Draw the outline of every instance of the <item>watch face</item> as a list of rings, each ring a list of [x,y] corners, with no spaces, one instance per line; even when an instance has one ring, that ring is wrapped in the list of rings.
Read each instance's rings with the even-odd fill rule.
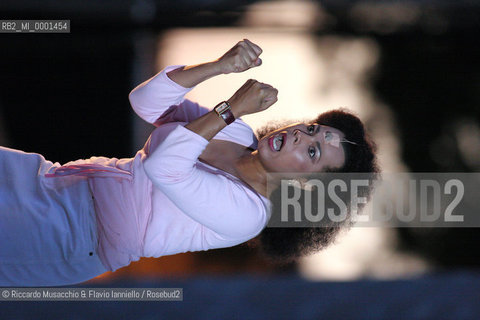
[[[223,103],[219,105],[216,108],[215,106],[215,110],[219,115],[221,114],[230,108],[228,104],[225,102],[223,102]]]
[[[228,102],[224,101],[216,106],[214,109],[217,114],[227,123],[227,125],[231,123],[236,119],[231,111],[231,108]]]

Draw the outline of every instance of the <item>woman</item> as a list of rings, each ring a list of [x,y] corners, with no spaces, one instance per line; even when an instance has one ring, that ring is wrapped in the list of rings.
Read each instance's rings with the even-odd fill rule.
[[[272,86],[250,79],[229,99],[209,110],[183,98],[194,86],[216,75],[243,71],[261,65],[261,48],[245,38],[217,60],[196,66],[171,66],[136,87],[129,96],[132,107],[140,117],[156,126],[144,147],[131,159],[97,157],[70,162],[63,166],[46,161],[41,155],[4,148],[0,149],[1,176],[0,203],[0,286],[44,286],[72,284],[85,281],[109,270],[113,271],[143,257],[156,257],[184,252],[233,246],[257,237],[265,227],[271,214],[266,185],[268,172],[294,171],[308,174],[329,170],[341,170],[350,166],[354,157],[345,153],[344,142],[363,144],[369,140],[347,141],[344,132],[336,128],[318,124],[296,124],[271,132],[258,142],[250,127],[241,120],[241,116],[265,110],[277,101],[277,90]]]

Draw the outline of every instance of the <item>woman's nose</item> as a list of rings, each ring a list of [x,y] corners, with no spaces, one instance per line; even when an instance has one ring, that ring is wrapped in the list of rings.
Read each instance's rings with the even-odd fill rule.
[[[293,132],[294,140],[294,144],[298,144],[301,143],[302,139],[306,139],[307,143],[309,141],[308,139],[315,140],[315,134],[311,134],[303,131],[299,129],[295,129]]]

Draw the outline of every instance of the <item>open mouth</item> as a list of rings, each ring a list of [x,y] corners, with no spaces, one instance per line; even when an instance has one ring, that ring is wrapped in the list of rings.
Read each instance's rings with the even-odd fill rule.
[[[281,150],[286,141],[286,133],[279,133],[269,138],[269,143],[272,150],[277,152]]]

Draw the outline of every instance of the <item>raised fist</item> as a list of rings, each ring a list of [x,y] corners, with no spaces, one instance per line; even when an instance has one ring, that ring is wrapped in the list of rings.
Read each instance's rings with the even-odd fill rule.
[[[257,80],[249,79],[228,101],[232,108],[232,111],[235,117],[239,117],[248,114],[250,114],[266,110],[277,101],[278,90],[270,85],[256,81]]]
[[[259,56],[262,52],[262,49],[257,45],[247,39],[246,39],[239,42],[228,51],[220,58],[216,61],[218,64],[222,73],[224,74],[233,73],[237,73],[245,71],[253,67],[259,66],[262,62]]]

